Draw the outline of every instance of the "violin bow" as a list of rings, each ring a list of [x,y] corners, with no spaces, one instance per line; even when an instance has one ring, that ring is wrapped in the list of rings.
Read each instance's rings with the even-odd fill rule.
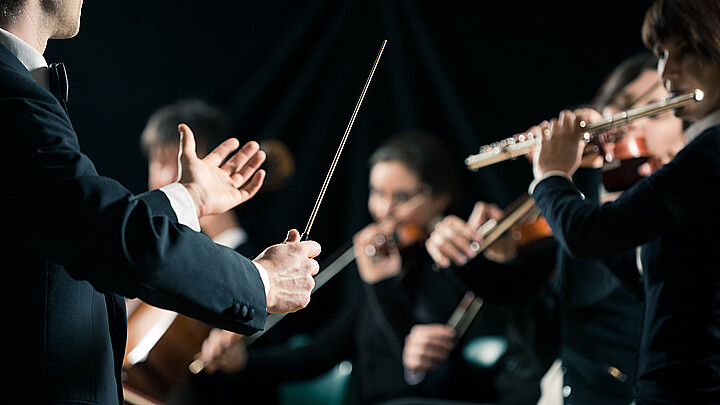
[[[476,233],[483,236],[483,240],[480,243],[473,241],[469,247],[476,253],[481,253],[496,241],[535,207],[535,202],[529,194],[525,193],[519,198],[514,201],[506,210],[507,214],[499,220],[491,218],[482,224],[477,228]],[[447,268],[440,267],[437,263],[433,263],[432,268],[434,271],[439,272],[446,270]]]
[[[354,109],[339,146],[336,152],[332,162],[305,228],[300,238],[301,241],[307,241],[319,209],[342,152],[346,143],[358,113],[387,43],[387,38],[382,43],[380,49]],[[315,276],[315,286],[311,292],[312,294],[355,258],[351,248],[323,271],[319,273]],[[245,346],[250,345],[281,320],[287,314],[271,314],[267,315],[264,329],[244,339]],[[199,373],[206,366],[198,359],[190,364],[188,368],[194,374]]]

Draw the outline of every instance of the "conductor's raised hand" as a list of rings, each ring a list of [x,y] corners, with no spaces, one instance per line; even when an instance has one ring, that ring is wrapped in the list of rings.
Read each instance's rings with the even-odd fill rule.
[[[298,311],[308,305],[311,293],[315,285],[314,276],[319,272],[319,265],[315,258],[321,253],[321,247],[316,241],[301,241],[298,231],[293,229],[288,234],[285,242],[268,247],[258,256],[253,261],[259,264],[268,272],[269,286],[267,297],[267,312],[280,314]]]
[[[179,182],[186,187],[195,204],[199,218],[209,215],[223,213],[248,200],[255,195],[262,185],[265,177],[265,171],[259,169],[266,157],[256,141],[251,141],[245,144],[240,150],[233,154],[239,146],[239,141],[233,137],[225,141],[205,157],[201,159],[197,156],[195,140],[192,130],[185,124],[180,124],[178,128],[181,140],[179,159]]]

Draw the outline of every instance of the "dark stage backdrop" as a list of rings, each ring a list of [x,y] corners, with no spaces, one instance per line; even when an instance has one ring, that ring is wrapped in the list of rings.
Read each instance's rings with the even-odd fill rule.
[[[81,33],[73,40],[50,41],[46,55],[48,61],[65,61],[71,82],[69,111],[85,152],[93,159],[101,173],[119,180],[136,193],[146,190],[146,165],[137,140],[149,114],[158,107],[182,97],[199,96],[229,111],[240,140],[280,139],[291,148],[298,168],[287,189],[261,194],[239,211],[260,246],[282,241],[289,228],[303,229],[383,38],[389,41],[315,223],[311,236],[323,245],[323,260],[370,220],[367,211],[367,159],[375,147],[394,132],[419,128],[442,136],[453,151],[465,177],[466,199],[457,213],[467,217],[473,200],[484,199],[505,206],[525,191],[531,179],[531,166],[523,159],[505,162],[471,173],[464,170],[463,159],[479,147],[521,131],[566,109],[589,101],[607,73],[624,58],[643,49],[640,36],[641,21],[650,2],[637,0],[519,2],[515,1],[425,1],[395,0],[225,1],[158,0],[135,2],[102,1],[84,2]]]

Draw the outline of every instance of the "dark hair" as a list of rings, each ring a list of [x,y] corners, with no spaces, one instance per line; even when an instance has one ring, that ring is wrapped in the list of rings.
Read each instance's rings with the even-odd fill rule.
[[[147,157],[153,148],[179,142],[178,124],[184,123],[190,127],[195,137],[199,155],[205,155],[225,140],[233,136],[229,119],[222,110],[199,99],[189,98],[180,100],[172,104],[161,107],[150,116],[141,137],[141,147]]]
[[[642,29],[642,35],[643,41],[648,48],[652,49],[660,42],[666,42],[670,40],[679,40],[687,46],[696,54],[704,59],[720,64],[720,0],[658,0],[650,6],[646,13]]]
[[[437,137],[429,133],[421,131],[408,131],[395,134],[379,146],[370,157],[368,163],[370,168],[380,162],[399,162],[415,173],[421,182],[430,186],[433,194],[438,195],[446,192],[451,196],[453,205],[459,203],[462,191],[460,185],[459,164],[460,160],[452,155],[447,145]]]
[[[9,22],[14,20],[20,13],[22,8],[25,4],[27,0],[0,0],[0,21],[5,22]]]
[[[649,52],[642,52],[629,57],[621,62],[605,79],[590,104],[591,107],[599,111],[609,105],[625,87],[640,76],[644,72],[648,70],[656,70],[657,66],[657,57],[653,54]]]

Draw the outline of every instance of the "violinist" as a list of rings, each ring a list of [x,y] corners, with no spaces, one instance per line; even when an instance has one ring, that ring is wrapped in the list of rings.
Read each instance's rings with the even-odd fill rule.
[[[549,135],[545,137],[535,154],[533,196],[563,247],[571,256],[588,258],[605,258],[638,248],[640,260],[634,272],[618,274],[620,279],[637,276],[637,269],[642,271],[645,304],[637,374],[634,392],[637,404],[717,404],[720,400],[720,360],[717,349],[720,345],[720,268],[714,254],[718,239],[707,230],[720,224],[720,217],[714,205],[720,195],[720,118],[720,17],[720,0],[658,0],[647,10],[642,31],[644,43],[659,57],[658,71],[665,87],[673,94],[685,93],[697,88],[704,92],[703,101],[677,109],[674,114],[691,124],[686,130],[688,143],[662,168],[628,189],[616,200],[600,205],[584,198],[570,179],[578,166],[583,147],[580,120],[592,121],[597,116],[586,110],[577,114],[566,110],[550,122]]]
[[[469,219],[465,220],[455,215],[446,215],[435,227],[425,244],[428,252],[437,266],[454,275],[477,295],[483,298],[486,306],[495,305],[511,316],[507,326],[506,338],[515,340],[515,346],[522,346],[525,350],[508,355],[518,367],[515,377],[503,384],[501,395],[504,399],[503,403],[522,404],[538,402],[543,394],[541,380],[557,357],[558,345],[558,319],[555,297],[548,288],[555,275],[555,259],[557,246],[543,220],[535,216],[532,209],[525,214],[519,216],[520,220],[499,238],[479,253],[477,248],[483,241],[483,233],[479,230],[492,221],[504,222],[509,214],[517,212],[513,203],[504,212],[495,204],[478,201],[475,205]],[[404,363],[407,368],[421,371],[432,370],[446,361],[453,347],[442,344],[442,327],[434,331],[424,328],[414,328],[407,338],[408,344],[404,353]],[[530,231],[528,236],[518,238],[513,232],[520,232],[524,229]]]
[[[412,131],[395,135],[380,146],[369,159],[370,170],[368,208],[374,222],[362,229],[352,238],[359,278],[357,296],[314,334],[309,344],[298,348],[260,347],[251,346],[242,351],[242,340],[235,342],[224,337],[225,333],[214,331],[202,349],[207,371],[196,376],[208,386],[215,384],[203,399],[205,403],[218,403],[222,399],[212,397],[241,398],[242,392],[233,391],[236,381],[268,378],[280,381],[305,379],[319,375],[344,360],[351,360],[353,368],[347,399],[348,403],[377,404],[390,399],[411,396],[440,398],[479,402],[494,401],[498,397],[491,376],[478,377],[469,368],[458,349],[443,368],[427,375],[420,383],[413,385],[405,382],[402,354],[405,337],[414,325],[445,323],[467,290],[449,275],[433,271],[422,242],[434,225],[458,198],[459,167],[457,162],[438,138],[423,132]],[[500,314],[489,312],[466,336],[476,336],[480,331],[501,333]],[[232,353],[226,357],[219,353]]]

